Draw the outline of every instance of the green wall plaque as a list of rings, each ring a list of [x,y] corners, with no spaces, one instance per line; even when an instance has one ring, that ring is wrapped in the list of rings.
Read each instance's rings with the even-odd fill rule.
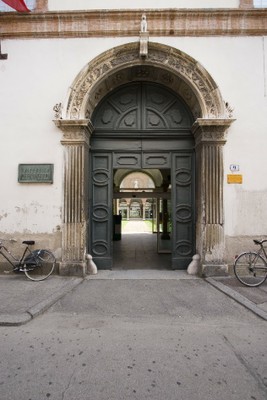
[[[19,164],[18,169],[18,182],[23,183],[53,183],[53,175],[54,165],[52,164]]]

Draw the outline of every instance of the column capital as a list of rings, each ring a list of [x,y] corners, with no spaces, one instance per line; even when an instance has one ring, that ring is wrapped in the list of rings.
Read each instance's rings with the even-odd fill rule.
[[[224,145],[226,142],[226,135],[228,129],[235,120],[236,119],[206,119],[198,118],[194,123],[192,129],[195,139],[196,143],[196,147],[203,144],[219,144]]]
[[[93,125],[89,119],[80,119],[82,120],[74,119],[75,120],[67,119],[58,119],[53,121],[57,127],[62,130],[63,134],[63,138],[60,142],[64,145],[72,145],[83,144],[89,146],[90,139],[93,129]]]

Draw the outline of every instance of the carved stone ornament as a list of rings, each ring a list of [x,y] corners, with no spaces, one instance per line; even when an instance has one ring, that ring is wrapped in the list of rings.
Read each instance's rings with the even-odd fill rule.
[[[147,32],[147,23],[146,16],[144,13],[142,16],[141,23],[141,27],[140,31],[143,32]]]
[[[143,13],[141,21],[140,40],[140,56],[143,58],[147,57],[148,53],[148,47],[149,33],[147,30],[147,22],[146,17]]]
[[[228,129],[235,120],[233,119],[226,119],[220,118],[222,119],[197,119],[193,125],[192,129],[195,139],[196,144],[196,148],[201,144],[209,144],[214,143],[212,144],[224,145],[226,142],[226,138]]]
[[[67,120],[59,119],[54,121],[55,125],[62,130],[63,134],[63,138],[61,142],[63,145],[80,144],[89,146],[90,136],[93,128],[90,120],[85,119],[83,120]]]
[[[55,113],[55,119],[61,119],[62,117],[62,107],[63,109],[62,103],[57,103],[53,108],[53,109]]]
[[[234,107],[233,109],[228,102],[225,102],[225,105],[228,117],[230,118],[234,117],[233,116]]]
[[[161,82],[160,77],[167,76],[176,81],[176,86],[170,84],[173,89],[179,94],[196,114],[195,117],[210,118],[225,118],[227,114],[225,104],[221,97],[219,89],[207,71],[195,60],[186,54],[174,48],[162,44],[148,42],[148,53],[144,61],[140,60],[139,47],[138,43],[132,43],[116,47],[102,54],[91,61],[79,74],[71,86],[64,118],[69,119],[82,119],[90,117],[94,109],[98,103],[109,91],[114,89],[114,82],[125,83],[135,80],[131,73],[136,67],[141,66],[154,75],[150,80]]]

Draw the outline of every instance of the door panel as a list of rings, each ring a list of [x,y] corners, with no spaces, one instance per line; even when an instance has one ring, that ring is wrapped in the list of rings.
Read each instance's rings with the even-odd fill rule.
[[[162,131],[164,136],[170,130],[177,130],[190,129],[193,121],[193,119],[184,102],[173,92],[163,86],[147,82],[135,82],[130,85],[123,86],[106,96],[93,115],[92,121],[97,130],[97,134],[105,131],[112,132],[127,132],[136,136],[136,131],[143,131],[148,132]]]
[[[172,267],[175,269],[186,269],[192,259],[194,252],[194,193],[193,154],[173,154],[172,161],[172,193],[173,215],[173,238],[172,261]]]
[[[170,153],[143,153],[142,156],[142,167],[145,168],[170,168]]]
[[[91,181],[92,183],[91,189],[92,199],[91,230],[90,251],[99,269],[110,268],[112,267],[112,243],[111,239],[112,225],[112,182],[113,178],[112,169],[112,154],[92,154],[92,177]]]
[[[114,153],[113,156],[113,168],[132,168],[137,169],[141,168],[141,153]]]
[[[171,204],[171,200],[167,198],[163,199],[164,198],[158,198],[157,201],[157,250],[159,254],[165,253],[172,253],[172,219]]]

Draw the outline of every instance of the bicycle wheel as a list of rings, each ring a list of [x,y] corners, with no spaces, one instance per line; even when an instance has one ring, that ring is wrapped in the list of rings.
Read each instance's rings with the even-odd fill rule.
[[[56,260],[54,256],[50,251],[46,250],[40,250],[34,258],[34,262],[29,263],[24,265],[24,272],[27,277],[31,280],[36,281],[41,281],[47,278],[51,275],[53,271],[55,266]]]
[[[234,267],[234,272],[237,279],[243,284],[250,287],[255,287],[260,285],[266,280],[267,276],[267,266],[266,262],[263,257],[255,252],[246,252],[239,255],[235,262]]]

